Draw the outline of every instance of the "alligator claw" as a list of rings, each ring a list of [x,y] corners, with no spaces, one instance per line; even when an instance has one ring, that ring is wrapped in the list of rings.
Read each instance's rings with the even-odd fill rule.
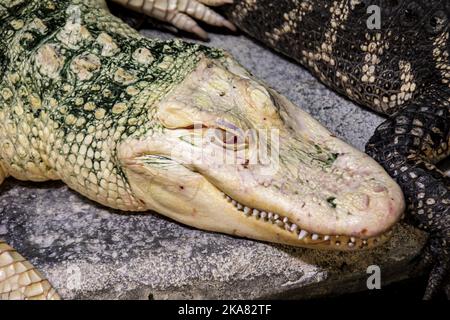
[[[143,0],[132,1],[124,0],[111,0],[136,12],[141,13],[161,21],[166,22],[172,25],[176,28],[196,35],[202,39],[207,41],[208,37],[207,32],[200,27],[197,21],[201,21],[207,24],[218,27],[224,27],[232,31],[236,31],[236,27],[232,23],[207,6],[219,6],[232,3],[232,0],[177,0],[173,1],[163,0],[153,0],[155,1]]]
[[[436,297],[445,288],[450,285],[449,272],[450,252],[445,240],[435,236],[431,236],[421,256],[421,264],[427,264],[431,265],[431,269],[423,299],[426,300],[430,300]]]

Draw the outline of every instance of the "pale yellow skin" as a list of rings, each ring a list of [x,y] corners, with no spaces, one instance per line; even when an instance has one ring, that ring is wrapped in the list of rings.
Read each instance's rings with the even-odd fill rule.
[[[118,103],[111,109],[115,116],[122,114],[128,109],[141,110],[149,108],[148,119],[135,133],[119,139],[116,133],[143,120],[127,116],[116,120],[122,125],[109,131],[105,129],[107,117],[103,108],[83,102],[86,114],[93,113],[100,126],[64,136],[54,121],[43,112],[38,120],[26,111],[22,116],[23,121],[17,126],[0,125],[0,183],[8,176],[30,181],[61,180],[83,195],[106,206],[127,211],[156,211],[182,223],[198,228],[265,241],[320,249],[353,250],[373,247],[387,239],[389,231],[404,211],[404,199],[399,187],[375,161],[335,137],[310,116],[254,78],[233,59],[227,55],[219,60],[203,56],[180,82],[158,96],[160,88],[151,89],[147,100],[137,99],[133,106]],[[216,157],[220,150],[231,157],[236,156],[236,149],[228,148],[229,140],[219,141],[200,140],[210,131],[191,129],[198,123],[219,136],[231,132],[239,140],[239,130],[260,129],[276,129],[279,134],[280,159],[271,158],[268,165],[247,164],[244,157],[232,164],[221,164]],[[46,280],[5,243],[0,243],[0,298],[59,298]],[[40,47],[36,55],[36,66],[45,77],[58,77],[59,59],[51,45]],[[113,39],[106,34],[108,29],[115,28],[131,37],[140,37],[116,21],[106,21],[105,32],[95,40],[103,46],[102,57],[114,57],[117,49]],[[88,56],[71,63],[72,72],[82,81],[88,81],[91,71],[100,68],[95,57]],[[68,36],[59,40],[73,46],[90,36],[86,28],[81,27],[80,32],[72,32],[72,24],[66,24]],[[83,127],[85,119],[67,115],[63,123],[71,128]],[[131,57],[141,64],[151,63],[151,56],[144,50],[138,50]],[[24,112],[19,106],[0,112],[1,123],[6,123],[13,113]],[[113,74],[115,81],[133,81],[131,73],[120,69]],[[40,108],[42,103],[29,94],[30,108]],[[250,156],[259,151],[257,146],[247,150]],[[50,100],[50,107],[60,108],[57,101]],[[145,131],[145,126],[154,126],[162,129]],[[134,94],[137,89],[131,85],[125,90]],[[334,154],[340,154],[335,160],[327,161]],[[177,2],[155,0],[159,4]],[[101,13],[103,19],[108,20],[108,13]],[[93,142],[97,145],[96,150],[90,150]],[[202,162],[191,161],[202,156]],[[117,174],[118,166],[125,175]],[[9,81],[17,81],[10,74]]]
[[[233,31],[236,30],[234,25],[206,6],[220,6],[229,3],[233,3],[233,0],[110,0],[137,12],[142,13],[151,17],[171,24],[177,29],[193,33],[203,39],[207,39],[208,35],[197,23],[194,19],[197,19],[211,25],[219,27],[225,27]]]

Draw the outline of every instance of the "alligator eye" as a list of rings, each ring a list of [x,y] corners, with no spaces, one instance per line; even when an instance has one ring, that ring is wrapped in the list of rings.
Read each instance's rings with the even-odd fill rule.
[[[215,142],[219,142],[222,147],[229,149],[235,149],[235,150],[239,149],[243,146],[245,146],[245,141],[244,137],[241,136],[232,132],[221,129],[216,129],[214,133],[214,140]]]

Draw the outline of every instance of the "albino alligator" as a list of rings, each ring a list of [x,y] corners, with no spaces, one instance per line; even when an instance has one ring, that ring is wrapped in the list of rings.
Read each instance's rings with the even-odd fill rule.
[[[266,241],[321,249],[352,250],[370,248],[386,240],[393,225],[400,219],[405,207],[401,189],[374,160],[339,140],[309,116],[280,95],[255,79],[225,52],[179,41],[163,41],[144,38],[108,12],[103,1],[83,0],[0,0],[0,183],[8,176],[29,181],[62,180],[71,188],[100,204],[125,211],[156,211],[175,220],[198,228]],[[59,298],[48,281],[5,242],[0,242],[0,298]],[[227,26],[227,22],[216,15],[209,22]],[[266,143],[271,147],[266,159],[260,159]],[[191,19],[182,15],[176,24],[181,27]],[[203,14],[197,17],[208,17],[206,7],[196,6]],[[222,161],[224,156],[234,161]]]

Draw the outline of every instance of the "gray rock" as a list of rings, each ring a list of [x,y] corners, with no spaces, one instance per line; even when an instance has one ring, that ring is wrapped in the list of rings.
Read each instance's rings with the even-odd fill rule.
[[[399,225],[392,239],[386,244],[375,250],[351,253],[312,250],[269,244],[191,229],[168,220],[156,214],[142,215],[125,214],[102,207],[76,194],[60,183],[24,183],[10,179],[0,189],[0,235],[25,256],[49,278],[63,298],[162,299],[185,298],[306,298],[366,289],[367,266],[376,265],[381,267],[382,285],[408,277],[411,270],[411,261],[418,253],[425,240],[425,235],[410,227]],[[242,36],[226,35],[214,35],[209,45],[225,48],[258,77],[309,112],[337,135],[362,150],[366,142],[382,118],[336,95],[322,85],[303,69]],[[155,31],[143,31],[146,36],[172,37]]]

